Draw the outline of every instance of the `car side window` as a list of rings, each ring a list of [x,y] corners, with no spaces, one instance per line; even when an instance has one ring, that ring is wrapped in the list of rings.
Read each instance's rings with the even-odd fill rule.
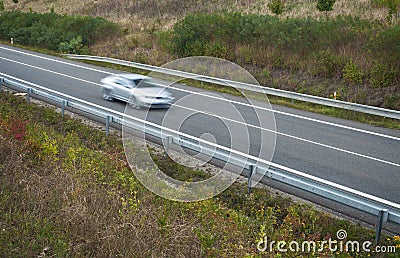
[[[136,87],[137,86],[138,86],[141,81],[143,80],[141,79],[135,79],[137,80],[133,80],[133,81]]]
[[[120,85],[122,85],[121,80],[118,78],[113,78],[113,83]]]
[[[126,88],[131,88],[131,87],[128,82],[128,81],[121,78],[115,78],[114,81],[114,83],[122,86]]]

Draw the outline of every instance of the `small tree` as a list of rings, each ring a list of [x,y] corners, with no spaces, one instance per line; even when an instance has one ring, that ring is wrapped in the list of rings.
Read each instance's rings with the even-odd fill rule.
[[[77,36],[76,38],[72,38],[69,42],[61,42],[58,46],[58,48],[61,52],[66,53],[80,54],[84,54],[89,51],[87,47],[83,45],[81,36]]]
[[[333,6],[336,0],[318,0],[317,6],[316,6],[319,11],[321,12],[325,12],[328,13],[326,12],[331,11],[333,10]]]
[[[284,2],[281,0],[273,0],[268,4],[268,8],[269,8],[271,12],[275,13],[276,15],[280,15],[279,14],[283,13],[285,6],[284,7]]]

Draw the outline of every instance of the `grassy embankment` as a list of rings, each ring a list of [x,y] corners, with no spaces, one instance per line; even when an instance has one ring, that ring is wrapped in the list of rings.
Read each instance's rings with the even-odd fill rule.
[[[0,253],[9,257],[25,257],[42,255],[62,257],[81,256],[120,256],[143,257],[147,256],[170,257],[261,257],[255,245],[265,235],[272,240],[321,241],[330,237],[334,240],[337,229],[346,229],[349,240],[373,241],[374,231],[315,210],[312,206],[294,202],[289,198],[261,189],[255,189],[249,196],[245,185],[235,184],[223,193],[210,200],[192,203],[173,202],[156,196],[144,188],[136,179],[126,162],[120,137],[113,135],[106,137],[103,131],[86,126],[79,121],[67,117],[63,118],[52,109],[25,103],[23,98],[2,91],[0,99]],[[181,180],[206,179],[210,175],[202,170],[193,170],[177,165],[162,155],[154,154],[155,159],[164,172]],[[400,254],[400,238],[383,236],[380,245],[399,245],[396,254]],[[326,247],[323,252],[315,255],[333,255]],[[349,253],[338,253],[336,257],[348,257]],[[287,257],[296,257],[299,253],[289,253]],[[275,253],[265,253],[269,257]],[[313,255],[305,253],[300,255]]]

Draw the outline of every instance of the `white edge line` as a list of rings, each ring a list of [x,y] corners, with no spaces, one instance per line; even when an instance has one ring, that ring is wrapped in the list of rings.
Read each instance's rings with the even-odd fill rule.
[[[250,106],[254,108],[269,110],[272,112],[301,119],[310,121],[323,124],[341,128],[354,131],[377,136],[391,139],[400,141],[399,137],[392,136],[365,130],[357,128],[347,126],[325,121],[319,120],[313,118],[305,117],[298,115],[288,113],[281,111],[274,110],[248,104],[236,101],[223,99],[222,98],[219,100],[222,100],[237,104]],[[49,58],[38,55],[33,54],[22,51],[15,50],[0,46],[0,49],[2,49],[27,55],[35,57],[54,62],[56,62],[76,67],[90,70],[112,75],[116,73],[113,73],[97,69],[71,63],[54,59]],[[175,89],[180,91],[189,92],[189,93],[203,95],[200,93],[192,92],[188,90],[181,89],[172,87],[169,88]],[[88,82],[93,84],[93,82]],[[214,97],[218,99],[220,98]],[[96,84],[99,85],[101,84]]]
[[[164,127],[154,123],[134,117],[125,114],[108,108],[103,107],[75,97],[55,91],[39,85],[29,82],[20,79],[0,72],[0,75],[6,76],[22,83],[36,87],[46,91],[50,91],[59,95],[85,104],[91,106],[122,116],[124,120],[125,117],[136,121],[142,123],[150,125],[159,129],[169,131],[174,133],[203,143],[244,157],[249,158],[261,163],[278,168],[291,173],[314,181],[348,192],[374,201],[380,203],[382,203],[397,209],[400,209],[400,204],[395,203],[354,189],[320,178],[286,167],[272,162],[263,160],[257,157],[228,148],[190,135]]]
[[[312,144],[342,152],[364,158],[383,163],[395,166],[400,167],[400,164],[373,157],[359,153],[354,152],[340,148],[317,142],[291,135],[276,131],[275,133],[283,136],[301,141]],[[42,68],[27,64],[17,61],[2,57],[0,58],[5,60],[23,65],[55,74],[69,78],[77,80],[98,86],[101,86],[101,84],[96,83],[75,77],[57,72]],[[228,102],[238,104],[242,104],[247,106],[254,107],[252,105],[235,101],[230,101],[224,98],[217,97],[215,96],[202,93],[193,93],[189,91],[182,89],[182,91],[191,93],[197,95],[209,97],[219,100],[227,101]],[[230,121],[231,119],[206,112],[185,107],[179,105],[173,104],[175,106],[186,109],[210,115],[219,118],[224,119]],[[243,124],[247,126],[266,131],[272,132],[271,130],[257,126],[252,125],[250,124],[232,120],[232,122]],[[260,107],[259,109],[264,110],[270,111],[270,109]],[[179,90],[180,89],[171,86],[167,88],[170,88]],[[164,85],[159,84],[163,87]]]
[[[264,128],[246,123],[244,122],[238,121],[211,113],[186,107],[179,105],[174,104],[174,106],[196,112],[201,113],[225,120],[233,122],[240,124],[257,129],[270,132],[273,133],[297,140],[312,144],[342,152],[360,157],[383,163],[395,166],[400,167],[400,164],[399,164],[389,161],[384,160],[366,155],[354,152],[336,147],[321,143],[320,143],[295,136],[294,136],[269,129]]]

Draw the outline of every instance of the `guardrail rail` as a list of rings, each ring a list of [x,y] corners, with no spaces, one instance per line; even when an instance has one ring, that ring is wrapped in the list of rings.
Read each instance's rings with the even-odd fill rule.
[[[171,144],[176,144],[203,154],[222,161],[227,162],[249,171],[248,184],[249,192],[251,188],[251,177],[255,172],[263,176],[312,193],[370,214],[378,217],[376,229],[375,243],[379,241],[383,223],[392,222],[400,225],[400,204],[394,203],[320,178],[271,162],[266,161],[260,158],[243,153],[179,132],[135,117],[68,95],[47,88],[0,72],[0,93],[3,85],[18,91],[26,93],[27,102],[34,95],[39,96],[46,99],[50,102],[55,102],[61,105],[63,117],[65,108],[71,107],[84,112],[104,119],[106,127],[106,133],[108,136],[110,123],[114,123],[130,127],[162,140],[167,140]]]

